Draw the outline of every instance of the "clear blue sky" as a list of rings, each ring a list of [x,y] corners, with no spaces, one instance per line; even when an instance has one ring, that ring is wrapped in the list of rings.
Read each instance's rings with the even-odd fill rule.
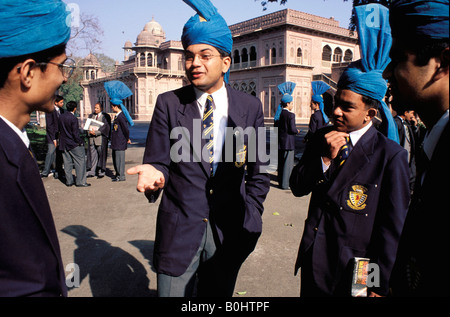
[[[81,12],[97,16],[104,31],[103,37],[101,37],[102,47],[100,52],[116,60],[123,61],[123,46],[128,39],[134,44],[138,35],[146,24],[154,17],[156,21],[160,23],[166,33],[166,40],[180,40],[183,26],[195,12],[181,0],[64,0],[64,2],[77,4]],[[285,6],[278,3],[269,3],[266,11],[262,11],[261,0],[212,0],[212,1],[229,25],[244,21],[267,14],[288,8],[328,18],[333,17],[340,22],[341,27],[347,28],[350,20],[352,9],[352,1],[334,0],[289,0]]]

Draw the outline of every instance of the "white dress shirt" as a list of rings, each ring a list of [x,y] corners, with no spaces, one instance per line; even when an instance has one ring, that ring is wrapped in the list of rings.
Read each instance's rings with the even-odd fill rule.
[[[27,148],[29,148],[30,144],[30,141],[28,137],[25,129],[22,131],[17,127],[5,118],[4,117],[0,115],[0,118],[4,120],[7,125],[19,136],[24,143]]]
[[[372,125],[372,121],[370,121],[369,124],[362,128],[358,130],[350,132],[349,135],[350,141],[353,148],[359,140],[369,129]],[[325,173],[329,168],[331,164],[330,165],[326,165],[323,161],[323,158],[322,160],[322,164],[323,172]]]
[[[225,140],[225,133],[227,125],[228,117],[228,97],[227,90],[224,84],[220,89],[212,94],[213,100],[214,134],[214,155],[213,170],[215,171],[218,163],[222,161],[222,151]],[[200,117],[203,118],[204,110],[206,105],[208,94],[194,87],[196,95]]]

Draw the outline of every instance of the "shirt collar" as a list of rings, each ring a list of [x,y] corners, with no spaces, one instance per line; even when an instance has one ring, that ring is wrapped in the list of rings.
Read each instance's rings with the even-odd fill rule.
[[[211,94],[206,93],[200,90],[194,86],[194,88],[196,95],[197,100],[202,107],[204,107],[206,103],[208,95],[212,95],[213,99],[216,100],[225,100],[223,99],[227,97],[227,91],[224,83],[222,87],[218,90],[215,92]],[[216,106],[216,102],[214,102],[214,110]]]
[[[352,145],[353,146],[357,145],[356,144],[359,140],[369,129],[372,125],[372,121],[370,121],[366,126],[358,130],[350,132],[349,134]]]
[[[25,129],[23,130],[22,131],[8,120],[2,116],[0,114],[0,118],[3,119],[6,124],[19,136],[24,143],[27,148],[29,148],[30,144],[30,141],[28,137]]]
[[[449,110],[447,110],[442,116],[439,120],[432,128],[430,131],[428,131],[424,139],[423,147],[424,151],[427,156],[429,160],[431,160],[434,150],[439,140],[442,133],[449,121]]]

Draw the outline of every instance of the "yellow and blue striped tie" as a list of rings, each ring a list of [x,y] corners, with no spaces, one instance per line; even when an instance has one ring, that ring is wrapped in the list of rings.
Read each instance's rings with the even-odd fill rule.
[[[210,169],[211,175],[213,175],[214,148],[214,131],[213,102],[213,98],[210,94],[207,98],[207,101],[205,107],[203,119],[203,136],[206,141],[206,145],[209,152],[209,162],[211,166]]]
[[[339,166],[342,166],[348,158],[350,153],[351,148],[350,148],[351,146],[349,137],[346,137],[346,143],[341,149],[339,159],[340,161]]]

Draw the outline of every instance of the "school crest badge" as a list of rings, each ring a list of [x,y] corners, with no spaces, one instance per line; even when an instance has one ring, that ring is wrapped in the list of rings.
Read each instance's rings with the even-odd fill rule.
[[[114,124],[113,129],[114,127],[114,131],[118,131],[118,124]]]
[[[236,160],[235,165],[237,168],[241,168],[245,164],[246,160],[246,156],[247,150],[245,149],[247,149],[246,145],[243,145],[243,147],[236,155]]]
[[[366,201],[368,196],[367,194],[368,190],[364,186],[358,185],[353,185],[351,191],[349,191],[349,198],[347,201],[347,205],[354,210],[361,210],[365,209],[366,205]]]

